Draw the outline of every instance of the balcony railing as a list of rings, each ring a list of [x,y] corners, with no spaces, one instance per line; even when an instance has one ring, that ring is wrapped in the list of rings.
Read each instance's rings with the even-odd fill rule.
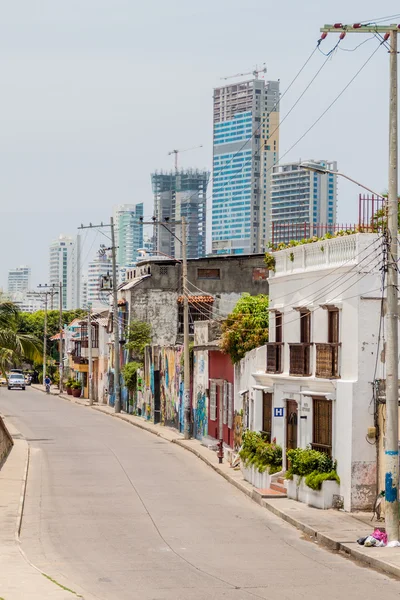
[[[323,344],[316,344],[316,377],[323,378],[340,378],[339,369],[339,348],[340,344],[325,343]]]
[[[311,376],[311,362],[310,358],[311,354],[311,343],[297,343],[295,344],[289,344],[290,354],[290,359],[289,374],[299,376]]]
[[[283,369],[283,363],[282,359],[283,351],[283,343],[275,342],[267,343],[267,358],[266,373],[282,373]]]
[[[81,364],[86,364],[88,363],[87,359],[81,356],[72,356],[72,357],[74,364],[83,365]]]

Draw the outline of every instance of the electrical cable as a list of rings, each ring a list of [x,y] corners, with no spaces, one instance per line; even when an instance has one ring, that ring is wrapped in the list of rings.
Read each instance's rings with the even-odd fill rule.
[[[335,104],[354,81],[373,57],[378,51],[382,44],[382,41],[362,65],[355,74],[341,91],[328,106],[321,114],[305,132],[298,139],[280,158],[277,164],[279,164],[282,159],[301,141],[306,137],[306,136],[319,122]],[[271,166],[268,170],[271,170]]]
[[[371,54],[341,91],[321,114],[302,135],[280,158],[280,159],[271,166],[264,172],[264,176],[268,173],[275,167],[279,166],[283,158],[303,140],[306,136],[319,122],[335,104],[358,76],[373,57],[378,51],[383,42],[380,42],[376,49]],[[231,176],[227,181],[222,184],[222,189],[226,188],[227,184],[234,180],[244,169],[251,160],[265,147],[266,143],[278,129],[281,123],[280,123],[271,135],[269,135],[267,139],[263,140],[263,143],[260,148],[255,151],[249,158],[244,161],[242,167]],[[207,213],[213,210],[215,206],[210,206],[205,212]],[[212,198],[212,194],[206,197],[206,202]],[[321,71],[321,67],[317,73],[317,74]],[[313,82],[315,79],[315,75],[312,80]],[[218,174],[213,178],[215,179],[219,174]],[[308,89],[310,84],[305,88]],[[294,103],[297,104],[298,100]],[[325,66],[327,60],[324,63]],[[326,58],[328,59],[330,55]]]
[[[353,48],[347,48],[339,47],[340,51],[353,52],[355,51],[364,44],[376,38],[376,35],[374,35],[370,37],[363,41]]]
[[[336,281],[330,283],[325,291],[311,298],[313,302],[321,301],[321,299],[329,294],[334,290],[337,290],[338,286]],[[338,279],[342,279],[351,273],[351,272],[355,267],[359,267],[362,262],[368,259],[376,250],[375,248],[372,253],[368,255],[359,263],[353,266],[353,268],[347,273]],[[226,319],[228,315],[224,314],[213,307],[213,314],[217,313],[218,319]],[[347,284],[355,275],[359,275],[362,273],[357,271],[343,282],[343,285]],[[371,273],[375,270],[376,266],[373,266],[371,270],[366,273],[352,285],[354,285],[363,278]],[[234,316],[246,316],[250,313],[234,313]],[[290,304],[281,308],[283,312],[285,308],[292,308]],[[305,304],[304,308],[307,309],[306,304],[307,298],[301,300]],[[193,297],[192,295],[191,301],[194,302]],[[220,313],[218,316],[218,311]],[[343,293],[343,290],[340,292]]]
[[[365,252],[378,241],[382,238],[380,237],[376,239],[363,249],[354,255],[354,257],[351,257],[344,261],[336,267],[319,279],[319,282],[326,278],[331,276],[334,273],[345,266],[349,262],[353,260],[358,258],[361,254]],[[203,290],[198,287],[192,282],[188,280],[188,283],[194,288],[204,294],[208,295],[209,293]],[[315,282],[311,282],[301,287],[296,290],[297,293],[315,284]],[[282,295],[275,298],[275,300],[281,300],[287,296],[291,296],[293,292],[289,292],[286,294]],[[231,300],[227,299],[226,302],[227,303],[237,304],[237,300]],[[356,266],[359,264],[358,262]]]
[[[400,18],[400,13],[397,14],[391,15],[390,15],[383,17],[382,17],[371,19],[360,21],[360,24],[365,25],[365,26],[373,24],[392,18]]]
[[[337,278],[327,284],[318,290],[318,295],[311,294],[302,298],[302,302],[306,302],[311,300],[315,301],[337,289],[340,281],[346,278],[345,283],[346,283],[356,275],[362,274],[357,270],[366,260],[370,264],[370,257],[377,253],[378,248],[374,247],[372,251],[368,254],[360,261],[352,266],[347,272],[342,274]],[[374,242],[361,251],[357,256],[358,256],[380,241],[381,238],[377,238]],[[209,293],[195,286],[192,282],[188,280],[188,284],[204,294],[209,296]],[[305,288],[315,284],[315,281],[295,291],[300,291]],[[292,293],[288,293],[283,296],[275,298],[274,301],[275,301],[288,295],[292,296]],[[281,307],[281,311],[290,307],[292,304]],[[221,318],[228,316],[221,313]],[[355,269],[356,271],[352,276],[351,274]],[[333,273],[329,273],[325,277],[329,276]],[[372,270],[376,267],[373,265]],[[347,276],[351,275],[351,278]],[[342,268],[341,264],[340,268]]]

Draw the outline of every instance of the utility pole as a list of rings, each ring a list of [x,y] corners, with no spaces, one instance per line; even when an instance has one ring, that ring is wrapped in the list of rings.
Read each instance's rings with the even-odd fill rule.
[[[161,225],[167,229],[182,245],[182,280],[183,302],[184,340],[184,438],[189,440],[191,433],[191,410],[190,387],[190,363],[189,340],[189,308],[188,297],[187,274],[187,246],[186,219],[183,215],[180,221],[158,221],[154,220],[147,222],[140,220],[140,223],[144,225]],[[181,240],[168,227],[168,225],[181,225]]]
[[[385,453],[385,525],[389,541],[397,541],[399,537],[399,511],[398,500],[399,476],[398,397],[398,273],[397,257],[398,219],[398,129],[397,119],[398,109],[397,78],[397,36],[400,28],[398,24],[382,25],[364,25],[357,23],[351,26],[338,23],[334,25],[325,25],[321,30],[324,38],[330,32],[341,32],[341,39],[348,33],[368,33],[382,36],[382,44],[389,40],[390,68],[389,136],[388,219],[387,243],[388,247],[387,278],[387,296],[386,393],[386,430]]]
[[[59,287],[59,346],[59,390],[61,394],[63,391],[64,365],[63,360],[63,303],[62,292],[63,288],[63,284],[60,280]]]
[[[47,322],[48,300],[49,295],[51,299],[51,309],[53,309],[53,301],[54,295],[58,293],[58,291],[55,287],[55,284],[50,285],[46,284],[39,284],[37,288],[45,290],[40,292],[39,291],[39,295],[43,295],[45,299],[45,304],[44,327],[43,352],[43,384],[46,376],[47,345]]]
[[[113,299],[113,313],[114,347],[114,361],[115,399],[114,410],[116,414],[121,412],[121,400],[120,377],[120,343],[119,330],[118,307],[117,280],[116,246],[115,245],[115,229],[113,217],[110,218],[111,229],[112,262],[112,277]]]
[[[92,304],[88,303],[88,322],[87,326],[88,336],[88,380],[89,378],[88,385],[88,394],[89,404],[93,406],[93,372],[92,349],[92,335],[91,312],[91,305]]]
[[[45,305],[44,326],[43,347],[43,384],[44,384],[46,376],[46,371],[47,349],[47,315],[48,299],[48,295],[46,292],[44,295],[45,301]]]
[[[183,310],[184,324],[184,439],[190,439],[190,433],[191,411],[190,392],[190,363],[189,340],[189,316],[188,297],[187,274],[187,249],[186,226],[186,221],[185,217],[181,217],[182,224],[181,228],[182,232],[182,277],[184,312]]]
[[[119,331],[118,308],[117,281],[117,267],[115,237],[115,229],[113,216],[110,219],[110,224],[101,223],[100,225],[94,225],[90,223],[89,226],[82,225],[77,229],[85,229],[111,227],[111,248],[106,249],[112,251],[112,270],[113,314],[114,348],[114,380],[115,400],[114,409],[115,413],[121,413],[121,399],[120,376],[120,344]]]

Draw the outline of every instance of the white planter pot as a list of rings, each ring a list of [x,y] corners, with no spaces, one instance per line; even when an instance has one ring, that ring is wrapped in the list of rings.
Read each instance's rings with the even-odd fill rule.
[[[269,489],[271,482],[271,476],[267,471],[260,473],[254,466],[246,467],[241,462],[241,469],[244,479],[250,483],[255,487],[259,489]]]
[[[292,480],[288,480],[287,485],[287,497],[293,499],[314,507],[321,509],[328,509],[333,507],[333,495],[339,495],[340,491],[340,485],[335,481],[324,481],[322,484],[321,490],[313,490],[305,484],[304,478],[294,475]]]

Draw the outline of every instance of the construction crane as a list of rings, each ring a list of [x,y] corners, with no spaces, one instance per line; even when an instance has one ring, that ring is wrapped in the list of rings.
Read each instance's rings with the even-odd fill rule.
[[[179,149],[175,149],[169,152],[168,153],[169,156],[174,154],[175,156],[175,172],[178,172],[178,154],[184,152],[190,151],[196,149],[204,147],[202,145],[198,145],[200,146],[193,147],[186,149],[181,150]]]
[[[263,63],[263,67],[262,69],[258,69],[256,64],[256,67],[252,72],[240,73],[230,76],[220,78],[223,80],[226,80],[238,77],[244,77],[242,76],[253,75],[257,80],[260,73],[266,73],[267,71],[266,63]]]

